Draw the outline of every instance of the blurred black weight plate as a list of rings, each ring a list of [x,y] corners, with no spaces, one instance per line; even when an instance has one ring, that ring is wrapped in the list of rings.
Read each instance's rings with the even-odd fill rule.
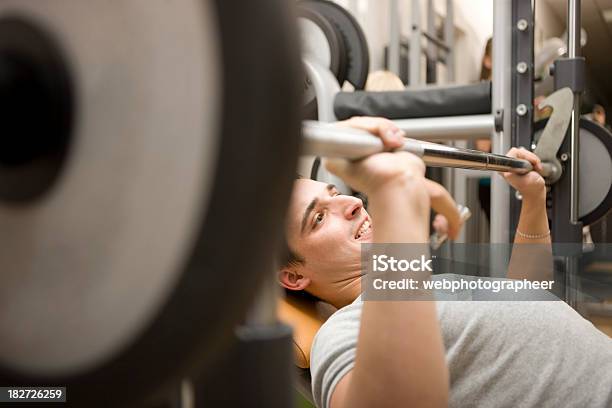
[[[367,41],[363,32],[357,20],[346,10],[342,7],[330,1],[322,0],[302,0],[298,2],[300,7],[306,7],[318,12],[329,20],[342,36],[346,53],[346,63],[347,67],[346,80],[350,83],[358,90],[364,89],[369,71],[369,51]],[[344,81],[339,81],[341,88]]]
[[[167,2],[162,0],[109,2],[6,0],[0,2],[0,99],[0,106],[8,106],[21,89],[56,113],[53,102],[62,104],[57,121],[43,121],[46,132],[35,132],[14,120],[3,120],[0,166],[0,277],[0,384],[15,386],[66,385],[70,407],[137,407],[143,399],[155,399],[189,373],[206,368],[251,304],[264,275],[269,273],[280,237],[296,162],[299,136],[299,47],[290,4],[283,0],[238,1],[232,0]],[[14,194],[16,172],[32,176],[32,189]],[[41,119],[39,109],[16,113],[34,122]]]
[[[590,225],[605,215],[612,206],[612,134],[606,129],[592,121],[582,118],[579,123],[580,129],[579,200],[579,213],[580,221],[585,225]],[[546,119],[534,123],[534,140],[538,140],[548,120]]]

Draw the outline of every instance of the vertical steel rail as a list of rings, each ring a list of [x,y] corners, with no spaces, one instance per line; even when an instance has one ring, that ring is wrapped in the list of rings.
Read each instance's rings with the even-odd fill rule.
[[[447,0],[446,5],[446,16],[444,24],[444,42],[448,45],[449,49],[446,55],[447,82],[451,83],[455,81],[455,45],[454,41],[455,37],[454,32],[454,11],[453,0]]]
[[[428,40],[426,46],[426,83],[437,83],[437,64],[438,46],[432,41]],[[437,38],[435,23],[435,12],[433,0],[428,0],[427,3],[427,28],[426,26],[427,34],[432,38]]]
[[[399,0],[389,0],[389,26],[390,30],[389,47],[389,51],[388,55],[389,61],[389,67],[390,71],[401,77],[400,68],[400,53],[401,33],[399,7]]]
[[[571,160],[570,171],[570,221],[574,224],[578,223],[579,213],[579,127],[581,100],[580,93],[574,92],[574,103],[570,131],[570,156]],[[580,56],[581,51],[580,47],[581,25],[581,0],[568,0],[568,58],[575,58]]]
[[[410,39],[409,60],[409,86],[416,86],[420,84],[421,74],[421,23],[420,0],[411,0],[411,32]]]
[[[580,130],[579,125],[580,118],[581,96],[580,90],[574,90],[574,99],[572,116],[570,126],[570,201],[569,205],[570,213],[570,230],[574,230],[574,235],[577,242],[581,242],[582,237],[581,233],[582,225],[579,220],[579,134]],[[580,56],[581,50],[580,38],[581,32],[581,0],[568,0],[567,16],[568,36],[567,43],[569,59],[574,59]],[[578,278],[579,268],[579,258],[575,255],[566,258],[565,300],[572,307],[577,309],[579,300],[579,282]]]
[[[492,133],[492,152],[498,154],[505,154],[511,146],[511,116],[510,112],[512,100],[511,95],[512,91],[509,79],[512,75],[511,65],[512,35],[511,17],[512,13],[512,0],[495,0],[494,5],[494,17],[493,48],[492,52],[493,62],[492,107],[494,112],[501,110],[503,114],[503,122],[501,131]],[[509,189],[505,181],[499,177],[492,177],[491,184],[491,243],[509,243]]]
[[[447,0],[446,5],[446,17],[444,23],[444,41],[449,49],[445,56],[445,62],[447,73],[447,82],[452,84],[455,80],[455,44],[454,40],[455,36],[454,29],[454,11],[453,0]],[[449,191],[455,191],[457,183],[456,177],[458,172],[450,168],[443,171],[443,180]],[[453,244],[443,247],[443,256],[452,257]],[[462,238],[465,238],[465,232],[463,232]]]
[[[511,63],[512,69],[512,108],[510,112],[512,118],[511,137],[511,143],[513,147],[523,147],[529,150],[531,149],[533,130],[533,100],[534,96],[533,77],[534,53],[534,24],[535,4],[530,0],[514,0],[512,14],[512,59]],[[510,208],[509,239],[512,240],[518,224],[521,206],[521,202],[517,194],[510,194]]]
[[[553,242],[558,243],[573,243],[576,247],[570,251],[565,247],[555,254],[560,265],[564,266],[563,270],[558,272],[559,278],[555,277],[555,281],[564,282],[563,290],[565,294],[565,301],[572,307],[577,308],[580,295],[580,283],[578,279],[579,269],[579,258],[582,246],[582,224],[579,220],[579,188],[578,184],[579,144],[580,96],[584,89],[584,58],[580,57],[580,34],[581,4],[580,0],[567,0],[567,19],[568,35],[567,42],[568,58],[560,58],[555,61],[554,76],[556,89],[567,87],[573,90],[574,97],[568,137],[565,138],[559,150],[558,155],[565,155],[570,159],[565,163],[563,175],[552,187],[551,194],[551,230]]]

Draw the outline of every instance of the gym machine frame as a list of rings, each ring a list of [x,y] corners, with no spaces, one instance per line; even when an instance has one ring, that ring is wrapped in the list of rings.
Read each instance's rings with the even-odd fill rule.
[[[512,146],[522,146],[530,150],[533,142],[533,110],[534,24],[535,4],[529,0],[495,0],[494,7],[493,65],[493,111],[503,115],[502,126],[492,134],[493,152],[501,155]],[[580,0],[567,0],[568,28],[568,58],[557,59],[554,66],[555,89],[570,87],[574,96],[569,133],[558,152],[558,156],[567,157],[565,168],[557,182],[552,187],[547,202],[550,210],[551,232],[553,242],[582,243],[582,224],[578,219],[579,192],[578,188],[580,96],[584,89],[584,58],[579,57],[580,49]],[[500,178],[492,178],[491,213],[497,215],[491,219],[491,243],[506,243],[511,241],[518,223],[520,207],[518,194],[510,194],[509,187]],[[565,274],[561,279],[565,282],[565,301],[573,307],[577,306],[577,288],[578,258],[574,256],[562,258]],[[505,81],[509,76],[512,81]]]
[[[443,50],[445,54],[444,62],[447,68],[447,82],[454,82],[454,23],[453,0],[446,0],[446,16],[444,22],[444,35],[443,39],[436,37],[435,14],[433,0],[427,0],[427,30],[423,31],[421,23],[421,8],[419,0],[410,1],[411,8],[410,23],[409,53],[408,82],[409,86],[418,86],[421,82],[421,54],[422,50],[421,37],[426,38],[427,83],[436,83],[436,64],[439,60],[435,56],[439,50]],[[398,0],[389,0],[389,19],[390,35],[388,59],[389,70],[401,77],[400,66],[401,26]]]

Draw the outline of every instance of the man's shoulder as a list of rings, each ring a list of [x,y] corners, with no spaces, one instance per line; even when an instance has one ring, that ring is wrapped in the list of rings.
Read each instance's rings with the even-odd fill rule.
[[[343,307],[335,311],[322,325],[317,334],[334,329],[345,324],[359,322],[363,305],[363,301],[360,296],[350,304]]]
[[[353,337],[355,342],[358,335],[363,304],[361,297],[358,297],[354,302],[337,310],[325,321],[316,334],[313,343],[312,351],[313,355],[322,349],[340,344],[352,343]]]
[[[312,379],[313,395],[319,406],[328,406],[330,397],[333,390],[342,377],[353,368],[355,359],[360,323],[361,313],[363,302],[359,297],[352,303],[336,311],[321,327],[317,333],[312,345],[310,367]]]

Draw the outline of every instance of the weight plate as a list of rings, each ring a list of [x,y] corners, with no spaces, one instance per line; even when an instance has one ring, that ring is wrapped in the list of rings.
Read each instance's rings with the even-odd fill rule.
[[[0,286],[0,383],[15,385],[67,385],[72,406],[134,406],[142,397],[155,398],[182,377],[208,364],[248,307],[263,276],[269,269],[280,234],[295,165],[299,127],[299,60],[294,26],[285,0],[267,0],[254,3],[228,0],[144,1],[105,2],[10,0],[0,2],[0,22],[17,18],[49,34],[65,56],[75,96],[72,138],[62,171],[50,190],[37,199],[21,203],[0,199],[0,260],[3,282]],[[249,32],[249,43],[245,45],[243,32]]]
[[[585,225],[589,225],[603,217],[612,207],[612,135],[608,130],[589,120],[580,118],[580,133],[579,194],[579,210],[580,220]],[[534,124],[534,140],[538,139],[547,122],[547,119],[539,121]]]
[[[325,66],[338,78],[345,75],[346,68],[342,57],[345,51],[344,46],[339,35],[329,21],[317,11],[303,7],[298,7],[298,23],[301,36],[302,52],[303,57],[316,61]],[[344,66],[341,67],[341,59]]]
[[[3,18],[0,27],[0,86],[2,93],[0,99],[0,110],[3,114],[3,132],[4,137],[0,138],[0,201],[22,203],[39,198],[53,187],[64,167],[71,134],[74,106],[74,93],[65,59],[55,41],[45,32],[17,18]]]
[[[126,345],[147,323],[176,283],[178,264],[193,233],[193,220],[198,219],[207,202],[215,163],[217,115],[216,107],[206,104],[206,98],[218,98],[217,35],[204,27],[211,27],[209,12],[194,1],[167,14],[165,8],[153,7],[142,10],[134,1],[115,7],[68,2],[56,4],[20,0],[1,4],[0,15],[6,18],[13,15],[52,34],[67,56],[79,104],[74,126],[74,139],[64,173],[51,193],[27,208],[5,206],[0,214],[5,239],[0,248],[0,263],[12,266],[4,275],[12,284],[1,289],[0,297],[12,306],[0,319],[0,336],[8,346],[0,351],[0,361],[17,369],[48,374],[70,373],[95,365]],[[139,293],[135,298],[124,298],[116,283],[131,276],[125,284],[128,293]],[[48,299],[56,299],[52,312],[60,318],[49,320]],[[176,65],[176,59],[190,54],[193,63]],[[180,99],[189,108],[174,112]],[[172,33],[182,39],[180,45],[170,38]],[[176,78],[190,78],[190,91],[186,92],[187,81]],[[174,140],[169,135],[180,135],[180,143]],[[203,116],[200,121],[193,120],[199,113]],[[150,250],[156,257],[144,256]],[[82,333],[68,337],[65,333]]]
[[[300,28],[302,51],[303,57],[316,61],[326,67],[328,67],[341,84],[346,76],[346,66],[345,49],[342,37],[327,19],[318,12],[309,8],[303,7],[298,7],[298,21]],[[317,108],[316,95],[314,89],[307,78],[304,78],[303,119],[315,119],[317,116]]]
[[[323,0],[303,0],[299,2],[300,6],[310,8],[317,11],[332,22],[335,28],[341,33],[346,51],[347,69],[346,80],[354,86],[358,90],[364,89],[369,71],[369,53],[367,41],[363,32],[357,20],[346,10],[342,7],[332,2]],[[341,87],[344,82],[340,82]]]

